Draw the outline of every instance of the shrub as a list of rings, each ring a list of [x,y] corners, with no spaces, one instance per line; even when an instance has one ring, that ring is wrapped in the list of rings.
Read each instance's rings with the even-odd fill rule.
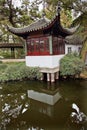
[[[5,74],[5,70],[7,67],[7,65],[2,63],[1,65],[0,63],[0,82],[4,82],[2,81],[7,80],[7,78]]]
[[[5,70],[7,67],[7,65],[2,63],[0,65],[0,71]]]
[[[18,64],[6,64],[8,65],[4,64],[5,65],[1,64],[0,67],[0,82],[12,81],[17,80],[30,79],[31,80],[36,79],[40,79],[41,77],[41,73],[39,72],[39,68],[37,67],[27,67],[24,63],[20,63]]]
[[[60,75],[65,76],[72,76],[79,75],[82,71],[83,70],[85,65],[84,64],[84,63],[80,58],[78,55],[74,54],[67,54],[67,55],[63,57],[60,61]]]

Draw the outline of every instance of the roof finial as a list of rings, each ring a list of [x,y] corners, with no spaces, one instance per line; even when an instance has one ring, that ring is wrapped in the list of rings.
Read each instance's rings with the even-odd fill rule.
[[[61,3],[62,2],[58,1],[57,10],[58,15],[60,15],[61,7]]]

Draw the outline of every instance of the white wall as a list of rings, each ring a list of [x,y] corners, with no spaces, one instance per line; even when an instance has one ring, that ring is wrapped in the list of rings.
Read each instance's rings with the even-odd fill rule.
[[[82,45],[73,45],[65,44],[65,54],[69,53],[68,52],[68,47],[71,47],[72,48],[72,52],[77,52],[78,53],[79,46],[80,47],[82,47]]]
[[[65,55],[56,55],[52,56],[26,56],[26,65],[30,67],[40,67],[53,68],[60,66],[59,65],[60,59]]]
[[[30,67],[39,67],[48,68],[52,68],[59,67],[60,59],[65,55],[51,55],[47,56],[26,56],[26,65]],[[68,52],[68,47],[71,47],[72,48],[72,52],[77,52],[78,54],[78,48],[83,46],[79,45],[72,45],[66,44],[65,47],[65,54],[69,53]]]

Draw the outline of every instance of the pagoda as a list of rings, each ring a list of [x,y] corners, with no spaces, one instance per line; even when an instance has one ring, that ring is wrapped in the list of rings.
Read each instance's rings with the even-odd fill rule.
[[[16,28],[9,26],[7,27],[10,32],[20,37],[21,37],[26,40],[26,52],[27,50],[26,57],[26,65],[30,67],[39,67],[42,74],[43,74],[43,78],[41,79],[47,79],[47,81],[55,82],[56,79],[58,79],[59,69],[59,64],[60,60],[65,54],[65,37],[71,35],[76,31],[77,27],[70,29],[69,29],[62,27],[60,20],[60,8],[58,5],[58,9],[56,14],[52,20],[50,20],[44,16],[42,18],[27,26],[22,28]]]

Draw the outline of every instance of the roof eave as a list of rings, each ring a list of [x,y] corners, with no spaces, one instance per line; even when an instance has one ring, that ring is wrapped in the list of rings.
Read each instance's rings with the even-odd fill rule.
[[[60,15],[58,15],[56,14],[54,18],[50,21],[47,21],[45,18],[41,19],[41,21],[40,20],[35,23],[34,21],[34,23],[30,25],[23,28],[15,28],[11,26],[7,25],[7,27],[8,31],[9,31],[14,34],[18,36],[23,37],[25,39],[28,34],[29,36],[29,33],[38,31],[42,30],[46,30],[53,27],[56,22],[58,27],[55,29],[59,29],[57,30],[61,32],[60,33],[64,35],[64,37],[74,34],[79,26],[79,25],[75,27],[70,29],[64,28],[61,26],[60,19]],[[36,24],[37,26],[38,22],[42,22],[40,27],[38,26],[37,28]],[[33,25],[36,26],[36,28],[32,28],[34,27],[31,25],[35,24]],[[44,19],[45,23],[43,25],[43,21]]]
[[[61,31],[66,35],[64,36],[69,36],[74,34],[77,30],[79,27],[79,25],[78,25],[75,27],[69,29],[65,28],[63,28],[60,24]]]

